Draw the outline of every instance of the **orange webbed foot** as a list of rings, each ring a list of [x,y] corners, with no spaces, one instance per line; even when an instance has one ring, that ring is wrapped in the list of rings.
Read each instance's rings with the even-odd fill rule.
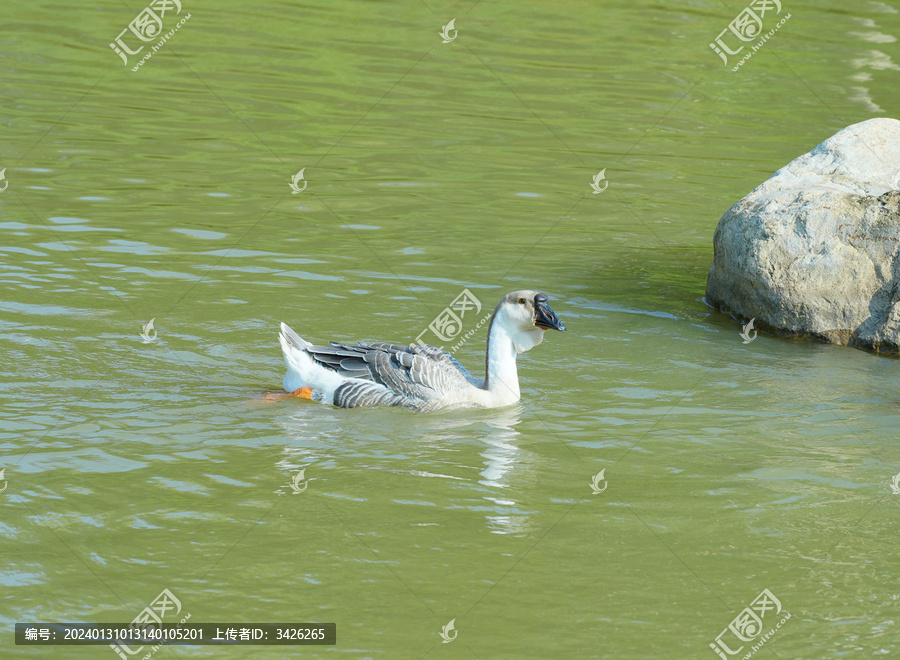
[[[297,398],[311,400],[312,394],[312,388],[308,387],[302,387],[290,393],[280,392],[268,392],[264,395],[264,399],[268,401],[281,401],[293,398]]]
[[[311,400],[312,396],[312,388],[308,387],[302,387],[290,393],[289,397],[299,398],[309,400]]]

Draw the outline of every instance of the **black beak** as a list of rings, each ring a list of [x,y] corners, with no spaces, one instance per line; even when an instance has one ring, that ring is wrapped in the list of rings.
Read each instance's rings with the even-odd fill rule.
[[[548,297],[544,294],[537,294],[535,297],[534,325],[543,329],[552,329],[560,331],[566,331],[566,327],[559,319],[548,304]]]

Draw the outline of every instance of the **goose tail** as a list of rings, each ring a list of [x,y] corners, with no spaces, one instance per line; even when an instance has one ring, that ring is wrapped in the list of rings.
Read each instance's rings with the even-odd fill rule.
[[[307,349],[313,345],[301,337],[282,321],[280,325],[279,339],[283,352],[287,369],[283,382],[283,386],[286,391],[293,392],[303,387],[307,387],[313,389],[312,398],[324,402],[333,402],[334,391],[341,383],[342,377],[314,362]]]

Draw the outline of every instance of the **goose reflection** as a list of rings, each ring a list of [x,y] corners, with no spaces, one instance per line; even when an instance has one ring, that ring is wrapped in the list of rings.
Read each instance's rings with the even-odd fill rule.
[[[479,441],[481,465],[478,469],[478,487],[473,487],[490,504],[470,507],[474,510],[487,512],[485,517],[490,531],[497,534],[522,534],[531,531],[530,519],[533,512],[527,512],[519,508],[512,492],[537,481],[536,456],[532,451],[520,449],[518,438],[521,434],[515,427],[522,422],[523,405],[514,405],[501,409],[432,418],[428,426],[426,441],[445,448],[449,442]],[[439,477],[458,479],[447,475],[416,471],[417,476]]]
[[[530,514],[521,510],[509,490],[514,478],[519,487],[525,481],[530,481],[527,476],[536,473],[532,460],[534,456],[531,451],[521,449],[516,441],[520,433],[515,428],[521,421],[522,406],[515,406],[496,412],[483,420],[490,430],[484,437],[484,447],[481,453],[485,465],[480,472],[480,484],[491,489],[507,489],[506,493],[490,492],[483,497],[493,503],[494,513],[487,515],[486,519],[493,534],[523,534],[531,531]]]
[[[484,439],[485,447],[481,454],[485,462],[485,466],[480,472],[482,479],[478,482],[489,487],[504,488],[509,487],[509,478],[520,450],[514,441],[520,434],[514,429],[521,421],[522,406],[513,406],[493,414],[482,421],[491,429]]]
[[[384,481],[387,474],[404,475],[420,478],[453,480],[458,486],[447,501],[433,500],[442,489],[426,487],[417,494],[416,503],[453,508],[465,508],[485,516],[489,533],[522,534],[530,532],[533,526],[530,520],[535,512],[521,509],[516,494],[538,483],[538,454],[520,447],[518,426],[523,418],[524,406],[512,405],[501,409],[457,412],[444,415],[397,415],[393,409],[371,409],[358,419],[349,420],[347,416],[323,416],[322,407],[302,407],[279,420],[289,444],[282,449],[283,456],[274,466],[286,475],[279,492],[290,494],[290,477],[306,467],[305,477],[318,480],[341,465],[355,471],[362,466],[382,474],[378,491],[392,499],[403,495]],[[336,481],[331,483],[332,494],[347,499],[360,499],[343,490]],[[367,490],[362,499],[378,498],[374,490]]]

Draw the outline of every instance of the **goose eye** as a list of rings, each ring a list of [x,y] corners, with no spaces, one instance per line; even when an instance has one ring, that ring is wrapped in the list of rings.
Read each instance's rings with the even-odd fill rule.
[[[520,298],[519,297],[518,302],[520,305],[525,305],[526,302],[524,298]]]

